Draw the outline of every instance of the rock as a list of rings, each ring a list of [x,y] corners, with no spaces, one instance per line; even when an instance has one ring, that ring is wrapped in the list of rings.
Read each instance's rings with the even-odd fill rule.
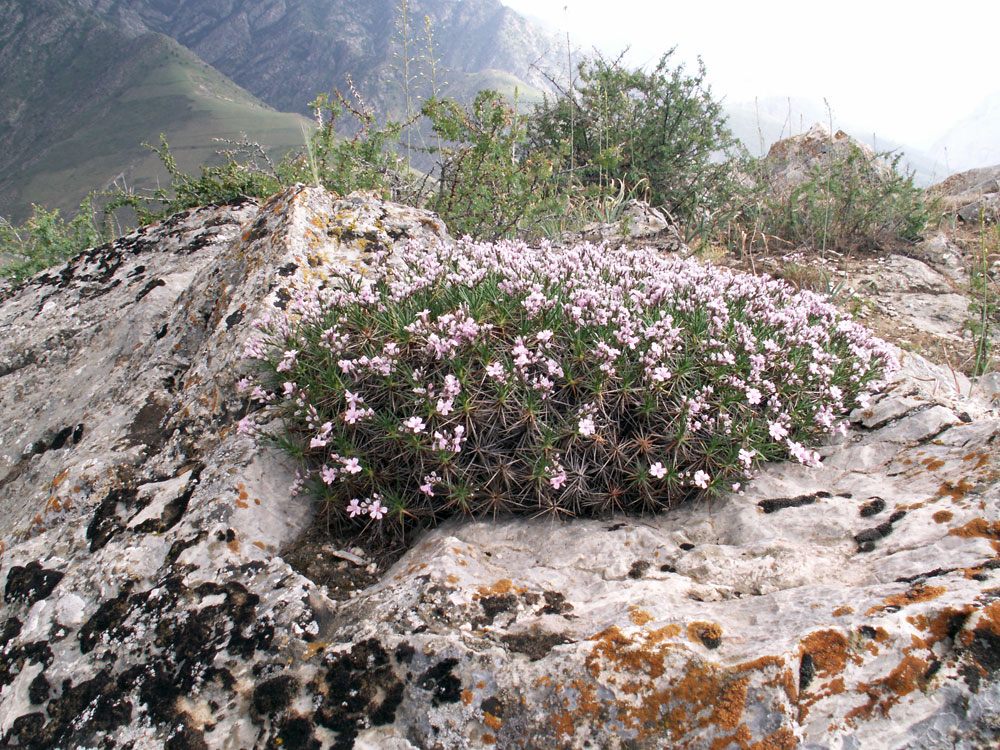
[[[1000,166],[973,169],[950,177],[928,189],[928,193],[939,198],[945,209],[955,213],[964,222],[975,226],[984,221],[988,223],[1000,220]]]
[[[556,523],[531,519],[452,523],[428,532],[376,582],[344,595],[301,575],[288,561],[302,554],[318,511],[308,496],[288,494],[295,466],[233,429],[246,407],[235,389],[252,320],[286,301],[294,287],[331,278],[339,263],[364,268],[411,237],[426,242],[447,237],[437,217],[356,194],[339,200],[315,188],[296,187],[265,202],[190,211],[80,256],[17,287],[0,286],[0,539],[0,584],[5,592],[0,628],[0,744],[13,747],[260,748],[464,748],[987,747],[996,744],[1000,691],[1000,464],[996,450],[1000,420],[994,404],[960,375],[915,355],[901,354],[904,367],[844,436],[823,446],[823,465],[768,464],[742,492],[650,517]],[[355,567],[357,554],[317,544],[336,564]]]
[[[800,185],[807,180],[813,168],[847,158],[853,148],[859,149],[874,166],[875,154],[870,147],[841,131],[834,134],[822,124],[816,123],[807,132],[781,140],[773,144],[764,160],[764,164],[770,176],[772,188],[780,192],[786,191],[791,188]]]
[[[660,209],[654,208],[644,201],[629,199],[622,204],[617,221],[590,223],[578,232],[569,232],[562,237],[562,244],[585,242],[599,243],[605,242],[611,245],[627,244],[640,242],[645,245],[652,244],[667,250],[676,252],[687,249],[676,227],[668,221]]]
[[[942,232],[936,234],[922,241],[910,251],[911,256],[930,265],[945,274],[951,281],[961,284],[968,284],[968,277],[961,249]]]

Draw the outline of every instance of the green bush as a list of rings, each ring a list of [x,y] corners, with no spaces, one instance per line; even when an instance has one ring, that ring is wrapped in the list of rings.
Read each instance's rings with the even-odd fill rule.
[[[545,153],[523,153],[525,125],[513,107],[494,91],[480,91],[469,111],[450,99],[431,99],[424,103],[423,112],[431,121],[434,133],[447,144],[433,150],[438,154],[437,185],[428,200],[428,206],[440,215],[453,234],[494,239],[530,232],[531,226],[555,211],[554,195],[549,180],[553,170],[553,160]]]
[[[848,142],[839,157],[819,161],[812,167],[804,181],[789,188],[775,188],[766,174],[759,175],[763,194],[758,196],[757,217],[761,231],[794,246],[806,245],[822,251],[831,249],[843,252],[881,249],[892,240],[915,241],[932,216],[933,205],[913,183],[913,176],[902,173],[899,167],[901,155],[888,153],[870,154],[855,144]]]
[[[729,162],[737,151],[737,142],[728,129],[721,105],[712,98],[701,61],[695,74],[686,73],[683,66],[669,67],[673,50],[664,54],[652,71],[630,70],[618,63],[598,58],[582,60],[574,86],[559,97],[537,108],[528,126],[529,151],[560,155],[559,173],[570,176],[586,187],[596,187],[600,196],[615,189],[615,182],[621,182],[627,191],[642,184],[654,206],[661,206],[692,236],[705,237],[726,221],[733,196],[739,189]]]
[[[77,215],[67,223],[56,210],[50,211],[38,205],[32,205],[32,216],[19,228],[0,218],[0,253],[12,260],[0,268],[0,275],[16,280],[20,280],[67,259],[85,249],[101,243],[104,239],[93,219],[92,200],[89,195],[81,204]]]
[[[884,345],[815,294],[795,292],[783,283],[664,257],[652,251],[611,250],[587,245],[564,250],[469,242],[454,247],[412,249],[399,270],[383,262],[381,275],[371,282],[340,268],[341,290],[305,295],[271,320],[260,321],[261,335],[250,340],[245,353],[261,369],[239,385],[252,403],[265,407],[240,422],[240,430],[275,440],[304,463],[301,482],[328,504],[331,525],[385,544],[450,515],[484,516],[510,512],[564,516],[653,511],[743,482],[759,461],[791,457],[810,465],[819,459],[806,445],[823,433],[842,429],[842,412],[860,403],[891,359]],[[277,418],[281,426],[269,433],[255,426]]]

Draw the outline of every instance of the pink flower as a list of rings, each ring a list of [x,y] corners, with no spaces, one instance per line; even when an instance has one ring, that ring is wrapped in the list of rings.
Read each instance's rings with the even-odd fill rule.
[[[710,476],[708,473],[702,470],[698,470],[694,475],[693,479],[693,483],[701,489],[707,489]]]
[[[549,482],[551,486],[555,489],[559,490],[565,482],[567,478],[565,470],[560,467],[559,473],[549,478]]]
[[[578,431],[581,436],[586,437],[593,436],[596,432],[596,427],[593,418],[588,416],[581,419],[578,424]]]
[[[357,498],[353,498],[350,502],[347,507],[347,511],[349,512],[351,519],[364,512]]]
[[[748,404],[755,405],[760,403],[762,396],[761,392],[756,388],[752,387],[747,389],[746,393]]]
[[[777,441],[783,440],[789,433],[786,427],[779,421],[775,421],[773,422],[769,422],[769,431],[772,438]]]
[[[660,461],[658,461],[652,465],[649,470],[650,475],[658,479],[662,479],[666,475],[667,471]]]
[[[547,344],[553,336],[553,331],[546,329],[536,334],[536,339],[539,343],[543,344]]]
[[[243,435],[254,435],[256,431],[257,427],[256,423],[251,415],[248,415],[239,421],[237,428],[237,433]]]
[[[413,416],[404,422],[404,426],[413,433],[416,434],[421,432],[425,429],[426,425],[423,419],[418,416]]]
[[[295,362],[298,350],[288,350],[284,352],[282,360],[276,367],[276,371],[280,372],[289,371]]]
[[[325,447],[327,445],[327,441],[325,439],[317,437],[313,437],[310,442],[310,449],[313,449]]]
[[[296,386],[294,382],[287,382],[287,381],[283,383],[284,394],[287,396],[293,395],[296,389]]]
[[[345,471],[351,474],[356,474],[362,471],[358,458],[351,458],[349,459],[342,459],[344,466],[344,471]]]
[[[336,469],[323,465],[321,472],[322,481],[328,485],[332,485],[336,480],[338,473]]]
[[[739,451],[739,460],[743,463],[745,468],[750,468],[752,461],[754,455],[756,455],[756,450],[752,449],[748,450],[741,448]]]
[[[386,506],[382,505],[380,501],[376,499],[369,506],[368,511],[371,518],[376,520],[380,520],[384,517],[388,510]]]

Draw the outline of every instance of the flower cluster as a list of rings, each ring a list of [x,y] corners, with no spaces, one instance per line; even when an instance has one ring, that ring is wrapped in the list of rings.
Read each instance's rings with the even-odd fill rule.
[[[787,458],[815,466],[820,458],[808,445],[824,434],[845,430],[842,414],[865,401],[893,363],[886,345],[820,297],[772,279],[734,273],[651,251],[617,250],[586,245],[566,249],[466,242],[457,245],[409,248],[400,265],[386,264],[378,277],[365,280],[344,268],[339,288],[312,291],[256,325],[261,332],[246,345],[245,355],[259,364],[259,380],[245,379],[239,385],[256,407],[281,418],[286,431],[276,439],[306,462],[302,481],[331,503],[333,521],[374,534],[395,536],[453,513],[476,515],[516,512],[597,515],[626,510],[652,510],[741,484],[759,462]],[[240,423],[241,433],[262,434],[250,417]]]

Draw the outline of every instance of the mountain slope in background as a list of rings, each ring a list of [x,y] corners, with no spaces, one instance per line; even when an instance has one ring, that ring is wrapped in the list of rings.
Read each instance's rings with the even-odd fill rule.
[[[304,117],[273,111],[165,35],[119,28],[96,15],[59,0],[0,0],[0,16],[6,20],[0,31],[0,105],[0,215],[17,222],[29,215],[31,202],[71,213],[90,189],[105,188],[117,179],[135,188],[153,187],[165,174],[156,156],[140,144],[157,142],[160,132],[167,135],[180,167],[190,170],[212,158],[219,147],[213,138],[238,138],[242,131],[279,153],[302,145]]]
[[[173,37],[244,88],[279,110],[308,112],[308,104],[317,94],[345,88],[346,77],[349,73],[368,103],[379,111],[397,111],[403,98],[398,69],[400,48],[398,0],[229,0],[221,3],[214,0],[72,0],[133,31],[155,31]],[[429,19],[440,64],[447,72],[446,95],[469,100],[478,88],[520,89],[521,98],[536,99],[549,85],[542,71],[561,60],[558,37],[529,22],[495,0],[409,0],[409,59],[427,58],[424,19]],[[430,83],[423,79],[412,84],[427,93]],[[415,74],[427,75],[426,65],[418,62]]]

